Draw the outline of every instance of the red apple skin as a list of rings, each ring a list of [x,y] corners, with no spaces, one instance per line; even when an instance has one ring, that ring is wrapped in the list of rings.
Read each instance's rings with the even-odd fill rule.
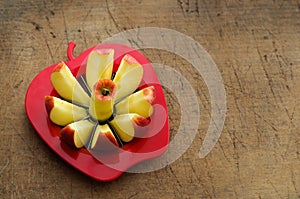
[[[54,100],[52,96],[45,96],[45,103],[46,109],[48,114],[50,114],[50,113],[54,106]]]
[[[93,150],[100,151],[109,151],[114,149],[118,149],[119,145],[118,142],[112,132],[106,131],[108,132],[100,133],[99,135],[96,142],[94,148],[93,146]]]
[[[136,116],[132,119],[132,122],[134,126],[135,135],[134,136],[138,138],[143,138],[147,132],[148,128],[147,125],[148,127],[148,125],[151,121],[150,117],[146,118],[142,116],[138,116],[140,115]]]
[[[65,64],[64,62],[61,62],[57,64],[54,69],[53,72],[59,72],[61,69]]]
[[[111,49],[100,49],[96,50],[99,54],[104,55],[110,54],[109,53],[113,50]]]
[[[142,116],[138,116],[140,115],[136,116],[132,119],[134,125],[138,127],[138,126],[143,127],[148,125],[151,121],[151,120],[150,118],[146,118]]]
[[[144,89],[143,90],[144,96],[151,105],[153,105],[155,101],[156,97],[155,93],[155,89],[154,86],[150,86]]]
[[[128,63],[131,64],[139,64],[139,63],[135,58],[128,54],[126,54],[123,59]]]
[[[69,145],[74,148],[77,148],[74,142],[74,138],[75,130],[70,127],[71,126],[67,126],[63,128],[60,133],[60,138],[61,140]]]

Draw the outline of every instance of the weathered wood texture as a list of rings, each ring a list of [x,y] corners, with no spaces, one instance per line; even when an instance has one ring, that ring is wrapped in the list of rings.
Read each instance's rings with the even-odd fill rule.
[[[300,198],[300,192],[300,49],[300,1],[197,1],[193,0],[127,1],[123,0],[107,1],[65,1],[1,0],[0,88],[1,95],[0,126],[0,198]],[[24,108],[24,99],[27,88],[34,76],[46,67],[62,60],[67,60],[66,49],[68,43],[71,39],[77,43],[75,54],[99,43],[114,34],[127,29],[152,26],[173,29],[188,35],[204,46],[216,63],[224,80],[227,96],[227,114],[224,129],[215,147],[204,159],[200,159],[198,154],[210,120],[210,103],[208,90],[200,75],[196,73],[185,60],[171,53],[157,50],[141,50],[153,62],[166,64],[181,72],[189,81],[198,95],[201,113],[198,133],[191,147],[175,162],[161,170],[142,174],[125,174],[115,181],[108,183],[97,182],[75,170],[50,150],[35,132],[27,119]],[[170,116],[170,126],[172,137],[176,134],[180,121],[179,103],[173,93],[165,89]]]

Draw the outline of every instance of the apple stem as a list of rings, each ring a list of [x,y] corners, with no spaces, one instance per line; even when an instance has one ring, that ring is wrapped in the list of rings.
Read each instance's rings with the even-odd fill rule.
[[[110,90],[107,88],[103,87],[101,90],[102,95],[104,96],[108,96],[110,94]]]

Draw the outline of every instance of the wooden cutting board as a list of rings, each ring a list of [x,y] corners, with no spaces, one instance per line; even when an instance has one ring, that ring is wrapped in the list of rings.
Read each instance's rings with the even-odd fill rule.
[[[0,92],[2,96],[0,114],[0,198],[234,198],[300,198],[300,80],[300,1],[222,1],[171,0],[149,1],[144,0],[132,1],[123,0],[105,1],[64,1],[2,0],[0,19],[1,23],[0,36]],[[170,66],[186,78],[196,93],[201,114],[196,136],[188,150],[174,162],[162,169],[147,173],[126,173],[113,182],[103,183],[95,181],[74,169],[53,153],[37,135],[27,119],[24,107],[25,93],[32,79],[47,66],[67,59],[66,49],[68,42],[72,40],[78,44],[74,52],[75,56],[89,47],[96,45],[113,35],[123,31],[141,27],[156,27],[172,29],[189,36],[204,47],[216,64],[225,85],[227,109],[225,123],[220,137],[212,151],[204,158],[199,158],[199,151],[207,131],[211,115],[211,102],[208,89],[202,77],[189,62],[176,54],[156,49],[143,49],[139,50],[152,62]],[[167,87],[175,81],[167,78],[164,90],[167,100],[169,115],[171,139],[175,138],[178,133],[181,115],[179,102],[173,91]],[[196,117],[191,113],[190,118]]]

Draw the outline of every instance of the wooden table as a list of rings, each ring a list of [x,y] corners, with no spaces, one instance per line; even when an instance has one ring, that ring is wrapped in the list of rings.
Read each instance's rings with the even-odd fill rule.
[[[0,198],[300,198],[300,192],[300,80],[300,1],[294,1],[211,1],[161,0],[156,2],[143,0],[133,1],[38,1],[1,0],[1,30],[0,83],[1,87],[0,142]],[[126,173],[113,182],[105,183],[96,181],[74,169],[49,149],[36,133],[27,118],[24,107],[25,93],[32,79],[42,70],[48,66],[63,60],[67,60],[66,49],[68,42],[72,40],[77,43],[74,54],[76,55],[88,48],[98,44],[116,33],[139,27],[156,27],[172,29],[190,36],[205,48],[217,65],[225,85],[227,100],[227,110],[225,123],[221,136],[212,151],[203,159],[199,158],[199,152],[210,121],[210,100],[208,90],[200,74],[195,73],[187,61],[172,53],[160,50],[142,49],[141,52],[152,62],[165,64],[179,71],[189,82],[197,94],[201,115],[197,134],[191,146],[178,160],[160,170],[142,174]],[[176,135],[180,122],[180,106],[174,94],[165,88],[169,112],[171,139]]]

